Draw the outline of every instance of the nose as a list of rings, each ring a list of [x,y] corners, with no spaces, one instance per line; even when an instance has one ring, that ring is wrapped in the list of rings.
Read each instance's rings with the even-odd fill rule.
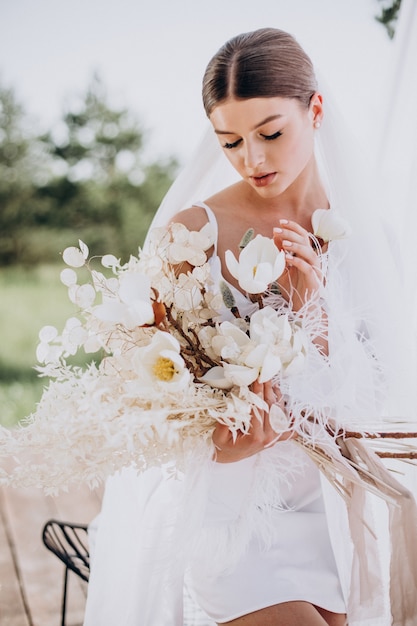
[[[246,168],[251,170],[255,170],[259,168],[265,161],[265,156],[264,151],[261,146],[257,143],[247,142],[244,147],[244,163]]]

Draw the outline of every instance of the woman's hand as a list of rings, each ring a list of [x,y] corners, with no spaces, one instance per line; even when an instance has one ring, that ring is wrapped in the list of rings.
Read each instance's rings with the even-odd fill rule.
[[[260,411],[260,417],[252,413],[250,430],[246,434],[239,432],[235,441],[231,432],[227,426],[219,423],[215,427],[212,438],[216,449],[215,461],[222,463],[228,463],[238,461],[253,455],[276,443],[297,436],[294,432],[290,430],[278,433],[271,427],[268,411]],[[278,404],[283,409],[283,399],[279,389],[273,387],[271,381],[262,384],[256,381],[252,385],[252,389],[253,393],[260,395],[270,407],[274,404]]]
[[[311,245],[309,233],[296,222],[288,220],[280,220],[280,226],[273,231],[273,239],[279,250],[284,250],[286,254],[286,264],[287,270],[278,280],[283,297],[290,302],[293,310],[297,312],[308,302],[312,300],[319,291],[323,281],[319,257]]]

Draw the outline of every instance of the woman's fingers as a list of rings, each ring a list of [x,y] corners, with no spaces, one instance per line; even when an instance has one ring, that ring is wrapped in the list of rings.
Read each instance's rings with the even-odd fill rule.
[[[218,423],[214,430],[212,439],[216,450],[216,461],[225,463],[230,462],[234,462],[253,455],[274,444],[278,441],[286,439],[293,436],[291,431],[278,433],[271,426],[269,414],[269,410],[262,410],[252,414],[250,429],[247,434],[239,433],[234,437],[228,427],[222,424]],[[257,381],[252,384],[252,391],[265,400],[269,407],[281,401],[282,397],[278,388],[273,386],[271,382],[261,383]]]
[[[310,263],[314,265],[318,264],[318,258],[316,253],[311,244],[311,239],[308,232],[297,224],[297,230],[280,229],[274,229],[273,238],[275,243],[280,250],[283,250],[290,255],[300,256]]]
[[[271,381],[269,381],[263,384],[263,393],[264,399],[267,403],[269,407],[270,407],[277,402],[277,395]]]

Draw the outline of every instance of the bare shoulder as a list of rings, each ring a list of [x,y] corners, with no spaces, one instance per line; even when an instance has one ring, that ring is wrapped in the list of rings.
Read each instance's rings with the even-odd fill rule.
[[[230,206],[235,204],[236,197],[239,197],[240,192],[239,187],[239,182],[218,192],[203,202],[215,213],[217,218],[225,211],[229,210]],[[171,220],[172,223],[179,223],[183,224],[190,230],[200,230],[208,221],[207,211],[201,206],[193,206],[177,213]]]

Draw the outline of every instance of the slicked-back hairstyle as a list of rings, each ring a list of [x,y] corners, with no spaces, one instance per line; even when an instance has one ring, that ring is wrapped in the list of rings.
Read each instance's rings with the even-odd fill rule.
[[[216,106],[229,98],[244,99],[262,97],[280,97],[295,98],[308,107],[311,97],[318,88],[311,60],[298,43],[291,35],[281,30],[272,28],[264,28],[258,30],[238,35],[224,44],[208,64],[203,79],[203,104],[208,117]]]

